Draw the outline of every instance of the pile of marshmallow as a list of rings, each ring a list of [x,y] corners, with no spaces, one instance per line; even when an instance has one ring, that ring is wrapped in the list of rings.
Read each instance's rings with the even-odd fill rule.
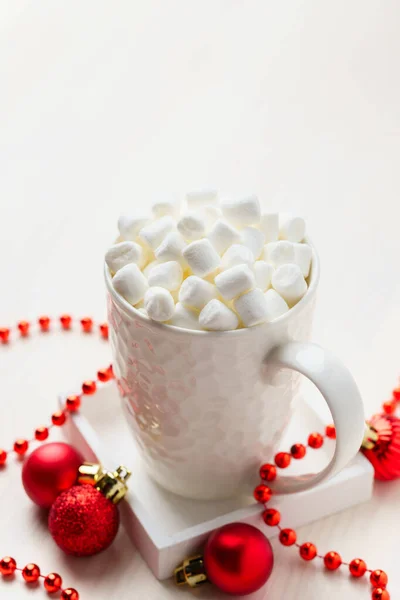
[[[297,303],[307,291],[307,278],[311,267],[312,249],[305,241],[305,223],[302,218],[274,213],[262,213],[257,196],[219,202],[217,191],[203,191],[186,194],[186,212],[180,213],[177,205],[165,201],[152,206],[153,219],[141,219],[122,214],[118,222],[120,236],[117,243],[107,251],[105,259],[111,275],[114,288],[128,303],[152,320],[188,329],[222,331],[254,326],[277,319]]]

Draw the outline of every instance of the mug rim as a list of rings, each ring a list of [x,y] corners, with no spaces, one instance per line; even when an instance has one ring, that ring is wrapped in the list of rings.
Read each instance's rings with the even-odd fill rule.
[[[320,276],[320,263],[318,255],[314,245],[307,235],[304,239],[310,246],[312,250],[311,270],[308,279],[308,288],[306,293],[300,301],[288,311],[273,321],[264,323],[256,326],[233,330],[223,331],[217,331],[197,330],[180,327],[164,323],[160,323],[151,319],[126,301],[121,295],[117,293],[112,284],[112,278],[108,266],[104,260],[104,276],[107,290],[113,300],[128,317],[138,319],[148,326],[150,324],[154,327],[165,333],[171,333],[179,335],[194,335],[204,337],[228,337],[244,335],[261,329],[267,329],[281,325],[295,317],[302,311],[315,295]]]

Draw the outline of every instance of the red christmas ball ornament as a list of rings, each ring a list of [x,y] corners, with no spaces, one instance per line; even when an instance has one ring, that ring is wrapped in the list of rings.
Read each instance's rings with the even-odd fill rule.
[[[106,549],[113,541],[118,531],[120,521],[118,508],[116,504],[125,496],[127,489],[125,482],[131,473],[123,467],[119,467],[115,472],[111,473],[104,471],[95,484],[76,485],[59,495],[50,510],[48,523],[50,532],[55,542],[65,553],[76,556],[90,556]]]
[[[217,530],[209,537],[204,550],[204,561],[205,571],[209,580],[224,592],[233,595],[246,595],[256,591],[264,585],[270,576],[273,566],[273,552],[269,541],[261,531],[250,525],[242,523],[232,523]]]
[[[392,415],[386,414],[376,414],[368,422],[368,429],[361,448],[364,454],[374,467],[375,475],[376,479],[385,481],[395,479],[400,477],[400,419]]]
[[[68,489],[76,483],[78,474],[78,470],[83,461],[83,457],[78,451],[68,444],[60,442],[56,442],[43,445],[34,450],[25,461],[22,470],[22,483],[27,494],[34,503],[43,508],[50,508],[53,503],[59,494]]]

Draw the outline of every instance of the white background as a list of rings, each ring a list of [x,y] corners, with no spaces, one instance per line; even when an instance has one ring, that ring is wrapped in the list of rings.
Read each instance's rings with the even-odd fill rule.
[[[187,189],[212,184],[227,192],[255,191],[267,206],[304,214],[322,260],[322,276],[314,339],[332,349],[347,363],[359,383],[369,415],[388,397],[400,371],[400,291],[399,280],[400,224],[400,85],[399,81],[400,7],[397,0],[275,1],[214,0],[100,1],[71,2],[4,0],[0,5],[0,315],[4,326],[42,313],[105,316],[102,271],[102,252],[115,234],[117,216],[124,208],[144,212],[154,196],[165,190],[178,194]],[[98,598],[143,599],[191,598],[191,594],[155,580],[122,532],[110,551],[88,560],[68,559],[55,547],[46,530],[45,521],[26,498],[19,484],[20,466],[12,461],[0,474],[0,554],[12,554],[21,564],[36,560],[45,571],[57,570],[80,591],[82,600]],[[56,393],[91,375],[109,361],[109,350],[94,339],[76,339],[72,335],[48,337],[1,349],[0,445],[8,446],[16,436],[26,436],[54,410]],[[300,530],[299,539],[316,541],[320,552],[337,549],[347,561],[360,554],[371,567],[388,570],[393,600],[400,592],[398,557],[400,483],[377,485],[373,502]],[[367,600],[371,593],[367,581],[349,581],[347,573],[323,574],[319,565],[301,563],[294,550],[275,545],[276,566],[268,586],[255,597],[288,600],[350,598]],[[0,598],[42,598],[43,590],[26,591],[21,583],[0,583]],[[215,588],[202,591],[201,598],[221,598]]]

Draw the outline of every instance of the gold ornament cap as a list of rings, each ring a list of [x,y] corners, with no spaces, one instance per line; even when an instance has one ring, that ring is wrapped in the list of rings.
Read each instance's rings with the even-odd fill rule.
[[[116,504],[122,500],[128,492],[128,488],[126,482],[131,475],[131,471],[124,466],[120,465],[114,472],[105,471],[95,484],[95,488],[108,498],[112,502]]]
[[[185,559],[182,564],[175,569],[174,574],[175,582],[177,586],[188,585],[192,588],[196,588],[209,581],[205,572],[204,560],[202,555],[197,555],[192,557]]]
[[[365,427],[365,431],[363,441],[361,447],[366,450],[370,450],[374,448],[379,439],[379,436],[375,428],[371,426],[368,422],[366,422]]]
[[[101,477],[106,473],[106,469],[103,468],[101,464],[93,463],[89,462],[85,462],[79,467],[78,474],[78,483],[82,485],[85,484],[95,486]]]

